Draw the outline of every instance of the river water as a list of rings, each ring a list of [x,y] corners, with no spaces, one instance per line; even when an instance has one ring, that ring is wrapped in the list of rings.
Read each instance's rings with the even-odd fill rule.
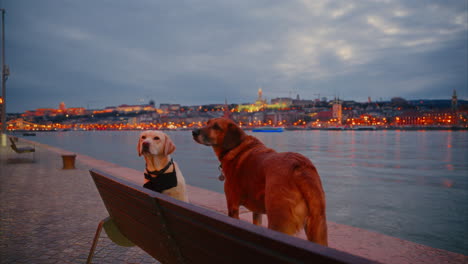
[[[256,136],[268,146],[280,152],[285,151],[298,152],[310,158],[317,168],[322,179],[327,199],[327,218],[331,221],[370,230],[422,244],[468,255],[468,131],[384,131],[286,131],[282,133],[248,133]],[[144,163],[143,157],[138,157],[136,147],[139,131],[72,131],[68,132],[39,132],[34,139],[36,141],[143,171]],[[223,193],[223,183],[217,180],[219,164],[211,148],[197,144],[192,139],[190,131],[167,131],[177,147],[172,156],[178,163],[188,184]]]

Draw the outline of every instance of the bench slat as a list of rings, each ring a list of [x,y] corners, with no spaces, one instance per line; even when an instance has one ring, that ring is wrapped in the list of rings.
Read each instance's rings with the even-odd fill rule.
[[[134,218],[118,210],[114,210],[109,214],[111,215],[122,234],[145,251],[150,255],[164,263],[177,263],[176,258],[171,251],[171,246],[165,233],[158,229],[156,229],[151,226],[143,225]]]
[[[34,152],[35,152],[35,149],[31,147],[15,147],[12,149],[16,151],[15,152],[19,153]]]
[[[148,205],[153,205],[150,207],[147,206],[148,204],[142,204],[128,196],[116,195],[111,190],[107,189],[103,189],[100,193],[101,197],[105,197],[106,201],[105,203],[107,210],[111,210],[114,208],[118,208],[124,211],[139,221],[140,224],[146,224],[151,226],[152,222],[154,224],[160,224],[153,221],[158,221],[159,218],[154,211],[154,205],[150,204]]]
[[[318,245],[308,241],[289,236],[261,227],[222,215],[215,212],[191,205],[185,205],[191,209],[182,207],[160,199],[164,211],[164,215],[175,239],[181,247],[181,251],[184,256],[191,259],[190,263],[206,263],[206,259],[215,258],[220,255],[231,257],[223,259],[222,263],[241,263],[247,260],[254,262],[258,261],[262,263],[302,263],[306,262],[323,263],[375,263],[370,261],[348,254]]]
[[[263,247],[266,245],[260,244],[257,246],[245,240],[233,236],[228,233],[223,233],[222,230],[203,228],[196,224],[185,224],[177,227],[177,230],[173,230],[173,234],[181,249],[181,253],[185,258],[190,260],[189,263],[206,263],[206,259],[214,260],[213,263],[241,263],[247,260],[253,263],[301,263],[294,258],[284,257],[286,255],[278,254],[270,249]],[[307,260],[316,260],[310,258]]]
[[[22,147],[18,147],[16,144],[15,139],[14,141],[13,137],[9,137],[11,143],[11,147],[15,152],[19,154],[24,153],[30,153],[35,152],[35,148],[33,147],[27,147],[29,146]]]

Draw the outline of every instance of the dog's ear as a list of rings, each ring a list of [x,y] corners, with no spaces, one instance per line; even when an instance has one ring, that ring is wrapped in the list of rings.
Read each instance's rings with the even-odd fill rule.
[[[141,156],[142,155],[141,150],[141,145],[142,139],[140,134],[139,139],[137,145],[137,150],[138,156]]]
[[[223,142],[223,148],[227,150],[231,149],[239,145],[242,141],[245,136],[245,134],[243,130],[235,124],[229,123],[229,124],[225,133],[225,136]]]
[[[165,140],[164,147],[163,151],[166,156],[174,152],[176,148],[174,144],[168,135],[165,135]]]

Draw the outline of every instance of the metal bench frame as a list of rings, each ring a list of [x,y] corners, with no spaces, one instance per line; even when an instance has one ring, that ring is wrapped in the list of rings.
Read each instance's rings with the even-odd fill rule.
[[[35,148],[32,146],[26,146],[20,147],[16,145],[15,138],[17,141],[17,138],[13,137],[8,137],[11,143],[10,147],[11,145],[12,150],[19,154],[28,153],[32,153],[33,157],[33,160],[35,160]]]

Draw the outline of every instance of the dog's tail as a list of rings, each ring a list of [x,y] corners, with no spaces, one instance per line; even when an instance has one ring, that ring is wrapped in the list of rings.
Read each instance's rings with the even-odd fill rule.
[[[328,239],[326,217],[326,205],[325,196],[319,175],[315,167],[310,160],[301,155],[300,159],[303,159],[300,166],[296,167],[294,171],[294,175],[297,180],[297,185],[308,207],[308,215],[305,220],[304,227],[308,240],[328,247]]]

